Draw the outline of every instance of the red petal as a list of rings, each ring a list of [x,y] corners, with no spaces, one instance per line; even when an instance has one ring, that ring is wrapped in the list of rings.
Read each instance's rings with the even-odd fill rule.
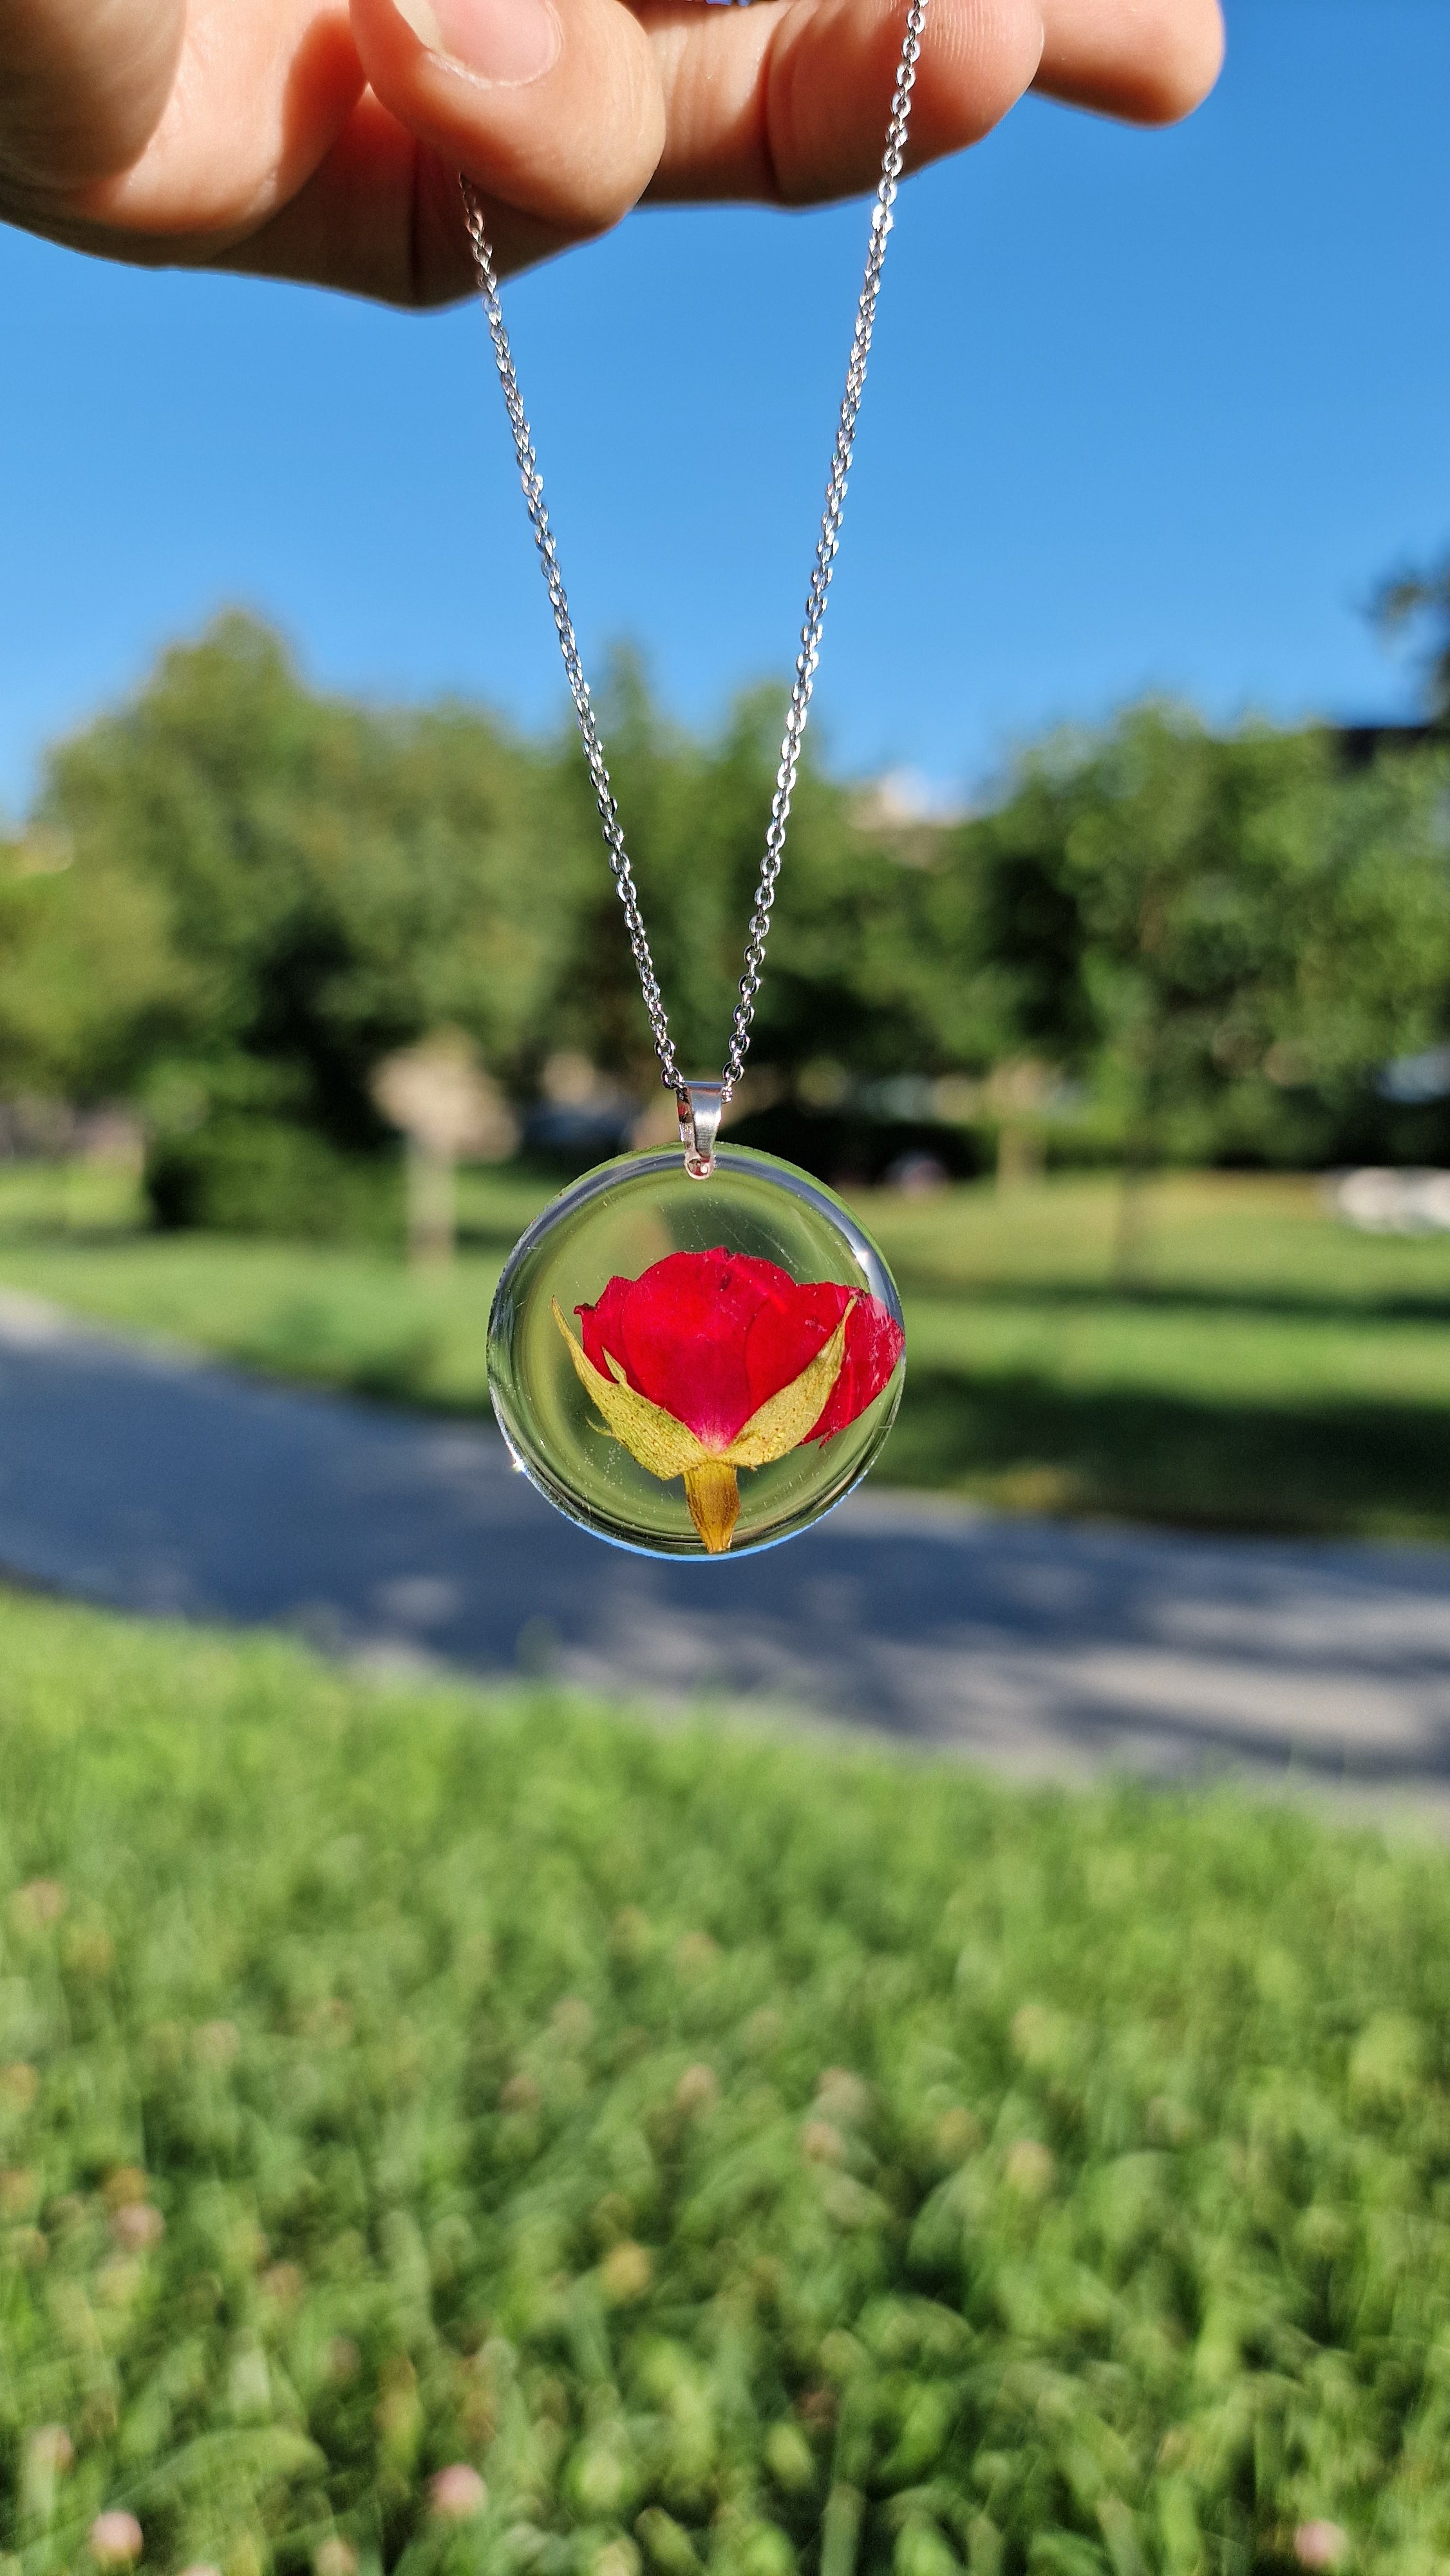
[[[854,1292],[833,1282],[796,1284],[783,1272],[776,1272],[772,1292],[764,1299],[750,1327],[746,1350],[747,1368],[753,1395],[752,1411],[797,1378],[833,1335]]]
[[[864,1294],[856,1300],[847,1333],[844,1363],[833,1392],[809,1439],[822,1442],[854,1421],[886,1386],[903,1354],[905,1343],[903,1330],[880,1300]]]
[[[690,1428],[711,1450],[724,1450],[761,1405],[800,1375],[832,1336],[848,1304],[854,1307],[840,1380],[811,1438],[825,1439],[855,1418],[885,1385],[901,1353],[902,1334],[880,1302],[833,1282],[795,1283],[779,1265],[719,1249],[666,1256],[634,1281],[613,1277],[595,1305],[578,1307],[586,1355],[607,1375],[612,1354],[634,1389]]]
[[[634,1389],[690,1427],[708,1448],[724,1450],[756,1407],[745,1359],[747,1332],[769,1282],[789,1280],[771,1264],[717,1250],[673,1254],[652,1265],[638,1280],[612,1279],[595,1307],[579,1307],[586,1355],[607,1372],[606,1352],[618,1359]]]

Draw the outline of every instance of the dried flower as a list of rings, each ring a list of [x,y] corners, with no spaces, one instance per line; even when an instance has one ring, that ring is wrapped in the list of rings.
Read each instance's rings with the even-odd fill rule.
[[[104,2186],[104,2197],[108,2207],[114,2212],[130,2205],[146,2202],[149,2188],[148,2177],[139,2166],[125,2165],[112,2171]]]
[[[38,2196],[39,2186],[36,2174],[27,2168],[0,2168],[0,2219],[22,2219],[30,2215]]]
[[[674,2096],[676,2109],[687,2117],[712,2110],[719,2098],[719,2083],[713,2067],[701,2061],[686,2068],[679,2079]]]
[[[606,2543],[596,2554],[590,2563],[590,2576],[639,2576],[640,2556],[638,2549],[627,2537],[621,2535]]]
[[[941,2114],[935,2125],[935,2143],[940,2154],[949,2162],[960,2162],[982,2141],[980,2125],[969,2110],[962,2106],[954,2106]]]
[[[845,2125],[854,2125],[864,2118],[870,2106],[870,2089],[860,2077],[845,2069],[832,2067],[825,2070],[818,2082],[815,2108],[822,2118]]]
[[[26,2463],[28,2472],[51,2478],[65,2474],[73,2464],[75,2455],[73,2441],[67,2428],[58,2424],[48,2424],[36,2428],[29,2437],[26,2446]]]
[[[59,1920],[67,1904],[67,1891],[58,1880],[42,1877],[28,1882],[16,1891],[11,1901],[13,1917],[22,1930],[44,1929]]]
[[[77,1976],[100,1979],[108,1976],[115,1965],[116,1951],[113,1936],[103,1924],[91,1923],[74,1927],[66,1938],[64,1953],[65,1963]]]
[[[117,2308],[125,2308],[139,2295],[144,2279],[143,2266],[132,2257],[118,2255],[101,2265],[95,2277],[96,2294],[104,2304]]]
[[[846,2151],[844,2142],[838,2129],[832,2123],[812,2118],[804,2124],[801,2131],[801,2151],[807,2161],[840,2165],[844,2160]]]
[[[768,1465],[807,1441],[825,1441],[857,1418],[888,1383],[905,1347],[901,1330],[881,1300],[836,1282],[797,1283],[775,1263],[718,1249],[670,1254],[635,1279],[611,1278],[597,1304],[578,1306],[583,1341],[576,1340],[556,1302],[553,1313],[577,1372],[612,1433],[648,1471],[665,1482],[682,1475],[691,1515],[708,1551],[728,1550],[739,1509],[737,1470]]]
[[[1056,2164],[1050,2149],[1037,2140],[1026,2138],[1015,2141],[1006,2158],[1005,2175],[1009,2187],[1024,2197],[1039,2199],[1052,2189],[1056,2174]]]
[[[617,1955],[631,1963],[636,1963],[648,1953],[652,1937],[652,1929],[648,1915],[638,1905],[625,1905],[616,1916],[610,1930],[610,1945]]]
[[[487,2501],[487,2489],[484,2481],[475,2469],[466,2463],[453,2463],[438,2471],[431,2480],[429,2488],[430,2510],[440,2520],[461,2521],[472,2517],[483,2509]]]
[[[1299,2525],[1295,2532],[1293,2545],[1295,2559],[1300,2566],[1310,2569],[1331,2569],[1337,2566],[1347,2553],[1349,2546],[1349,2535],[1340,2525],[1326,2519],[1314,2519]]]
[[[648,2249],[631,2240],[625,2240],[612,2249],[600,2267],[600,2281],[607,2298],[618,2304],[632,2303],[645,2295],[653,2279],[653,2259]]]
[[[165,2231],[165,2221],[160,2211],[145,2202],[127,2203],[114,2212],[111,2221],[111,2231],[114,2241],[128,2253],[139,2253],[149,2250],[160,2241]]]
[[[125,2510],[108,2510],[99,2515],[89,2528],[88,2541],[91,2554],[101,2567],[128,2568],[141,2554],[145,2543],[142,2528],[134,2516]]]

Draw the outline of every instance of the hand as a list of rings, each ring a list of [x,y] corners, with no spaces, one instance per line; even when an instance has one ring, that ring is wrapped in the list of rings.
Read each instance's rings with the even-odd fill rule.
[[[139,263],[209,265],[322,283],[404,304],[428,305],[466,294],[472,281],[455,175],[463,168],[485,193],[501,267],[514,268],[610,226],[640,199],[751,199],[801,204],[869,189],[878,174],[904,0],[756,0],[749,8],[670,0],[184,0],[0,0],[0,217],[86,250]],[[977,141],[1029,86],[1102,113],[1155,124],[1187,113],[1213,85],[1223,45],[1217,0],[931,0],[913,108],[910,157],[919,164]]]

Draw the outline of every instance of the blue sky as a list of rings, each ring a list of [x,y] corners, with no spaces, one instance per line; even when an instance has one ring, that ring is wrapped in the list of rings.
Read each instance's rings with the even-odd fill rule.
[[[1090,719],[1148,687],[1188,695],[1213,716],[1406,713],[1414,679],[1368,632],[1361,605],[1385,568],[1450,544],[1450,13],[1441,0],[1230,0],[1230,63],[1216,98],[1184,129],[1144,136],[1031,101],[977,152],[912,183],[894,240],[817,706],[834,765],[846,773],[909,770],[943,800],[979,791],[1015,743],[1061,719]],[[563,686],[481,321],[473,310],[419,320],[272,284],[124,272],[0,232],[4,396],[0,407],[0,811],[23,811],[45,743],[136,683],[159,646],[237,600],[275,619],[319,683],[390,699],[464,692],[534,728],[560,719]],[[691,723],[714,722],[740,684],[790,666],[858,278],[865,219],[858,205],[800,217],[749,211],[652,213],[510,288],[507,303],[586,659],[622,635],[642,645],[664,702]]]

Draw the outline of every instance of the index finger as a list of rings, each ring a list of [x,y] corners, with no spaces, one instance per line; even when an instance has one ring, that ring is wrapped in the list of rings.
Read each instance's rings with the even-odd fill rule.
[[[798,204],[850,194],[871,185],[878,174],[905,19],[904,0],[753,0],[751,7],[701,7],[696,0],[642,0],[638,12],[652,39],[666,103],[666,142],[649,194],[673,199],[749,197]],[[1006,113],[1035,75],[1043,46],[1039,0],[932,0],[913,96],[910,159],[917,164],[977,141]]]
[[[1217,79],[1224,53],[1224,28],[1218,0],[1045,0],[1043,53],[1034,87],[1065,102],[1136,122],[1159,124],[1180,118],[1199,105]]]
[[[701,7],[696,0],[639,0],[639,14],[652,39],[666,104],[666,142],[649,194],[674,199],[744,196],[802,203],[867,189],[877,177],[904,22],[904,0],[756,0],[749,8]],[[931,0],[913,97],[909,160],[916,166],[977,142],[1031,85],[1067,101],[1137,121],[1162,122],[1187,113],[1213,84],[1223,52],[1218,0]]]

